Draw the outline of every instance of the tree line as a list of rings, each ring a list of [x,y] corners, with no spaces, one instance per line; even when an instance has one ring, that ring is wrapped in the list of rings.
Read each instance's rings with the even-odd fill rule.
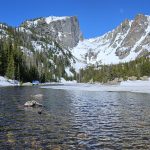
[[[22,32],[19,31],[19,29],[15,29],[11,27],[2,27],[1,25],[1,29],[4,29],[7,34],[7,37],[4,37],[0,39],[0,75],[5,76],[11,79],[15,79],[24,82],[28,82],[34,80],[38,80],[41,82],[54,81],[58,81],[63,77],[66,79],[68,79],[67,73],[65,72],[65,68],[71,66],[70,60],[72,59],[72,54],[68,51],[64,51],[61,47],[56,41],[52,41],[49,37],[39,37],[35,34],[34,33],[30,35],[26,34],[26,31]],[[31,41],[37,41],[41,44],[42,50],[43,51],[36,50],[36,48],[32,45]],[[49,47],[50,43],[54,47]]]
[[[111,81],[115,79],[116,78],[123,78],[123,80],[127,80],[128,78],[129,77],[134,76],[138,79],[143,76],[150,76],[150,58],[148,57],[142,57],[130,62],[117,64],[113,65],[114,64],[108,65],[101,65],[96,67],[94,66],[88,66],[87,68],[83,69],[81,69],[79,74],[78,75],[78,79],[80,79],[80,82],[91,82],[89,81],[95,82],[108,83],[106,82]]]

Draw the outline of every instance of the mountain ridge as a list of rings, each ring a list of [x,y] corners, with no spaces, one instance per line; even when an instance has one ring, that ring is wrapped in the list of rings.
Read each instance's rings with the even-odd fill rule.
[[[139,57],[149,55],[150,49],[150,45],[149,43],[150,39],[149,35],[150,31],[150,16],[140,14],[136,16],[134,20],[126,20],[123,22],[121,24],[111,31],[110,31],[99,37],[84,40],[84,41],[78,43],[78,44],[72,51],[73,54],[76,58],[89,65],[92,64],[115,64],[124,62],[128,62],[134,60]],[[80,51],[81,53],[78,52]]]
[[[79,22],[76,16],[64,16],[62,17],[51,16],[47,17],[43,17],[35,19],[30,20],[26,20],[25,22],[20,25],[20,27],[23,27],[29,30],[35,30],[33,31],[40,35],[45,35],[50,37],[54,39],[58,42],[62,44],[63,48],[67,48],[66,49],[75,47],[80,40],[82,36],[80,29]]]
[[[6,69],[0,69],[0,74],[4,76],[11,66],[10,57],[12,62],[17,61],[15,57],[19,52],[26,68],[27,72],[22,71],[22,75],[28,76],[28,72],[29,73],[33,74],[33,77],[26,77],[31,80],[35,78],[39,79],[43,81],[59,81],[62,77],[66,79],[75,79],[80,69],[85,68],[90,65],[98,66],[103,65],[108,65],[129,62],[143,56],[150,56],[150,16],[139,14],[132,20],[127,19],[124,21],[114,29],[110,31],[99,37],[88,39],[84,39],[81,33],[78,19],[74,16],[68,17],[43,17],[25,21],[25,22],[18,27],[14,28],[5,24],[0,24],[0,42],[2,43],[2,47],[0,49],[5,55],[8,59],[4,65],[5,61],[0,55],[0,59],[2,59],[1,67]],[[19,67],[16,65],[23,65],[16,62],[14,62],[16,66],[12,70],[18,74],[18,70],[22,70],[23,66]],[[10,50],[6,47],[10,47],[13,49]],[[35,77],[35,72],[39,74]],[[15,51],[15,53],[11,52],[8,51]],[[14,49],[17,48],[17,51]],[[12,74],[13,77],[13,71]]]

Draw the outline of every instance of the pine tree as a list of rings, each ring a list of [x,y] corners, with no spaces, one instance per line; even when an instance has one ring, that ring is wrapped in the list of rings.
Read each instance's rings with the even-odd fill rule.
[[[8,59],[8,64],[6,72],[6,76],[11,79],[14,79],[15,78],[14,74],[15,76],[15,68],[13,55],[11,54]]]

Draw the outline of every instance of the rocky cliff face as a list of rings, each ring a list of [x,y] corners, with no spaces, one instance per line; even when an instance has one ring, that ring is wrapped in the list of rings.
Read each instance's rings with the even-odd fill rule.
[[[114,64],[122,62],[127,62],[133,60],[134,60],[138,57],[150,55],[150,16],[147,16],[140,14],[133,19],[135,20],[126,20],[122,23],[115,29],[110,32],[107,33],[102,36],[95,38],[82,41],[84,42],[79,42],[79,43],[72,51],[73,55],[81,61],[87,64]]]
[[[35,33],[41,36],[47,36],[56,41],[60,44],[61,44],[63,48],[71,48],[75,47],[82,37],[80,30],[79,23],[77,17],[73,16],[74,17],[57,17],[51,16],[53,17],[41,18],[33,20],[31,20],[24,22],[21,26],[29,30],[34,30]]]
[[[134,21],[132,22],[129,32],[125,38],[124,39],[120,46],[120,48],[117,49],[116,54],[117,55],[121,58],[125,58],[126,56],[127,55],[122,55],[122,52],[127,53],[129,55],[131,50],[137,53],[140,51],[141,51],[141,55],[144,49],[144,45],[148,44],[147,40],[150,39],[149,33],[150,31],[150,20],[148,16],[145,16],[140,14],[136,16]],[[121,51],[121,47],[123,47],[124,49],[125,50]]]

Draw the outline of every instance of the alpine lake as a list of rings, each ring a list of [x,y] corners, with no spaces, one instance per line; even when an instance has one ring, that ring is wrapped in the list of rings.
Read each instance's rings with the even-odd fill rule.
[[[49,88],[45,89],[35,85],[35,87],[0,87],[0,149],[3,150],[72,150],[99,150],[103,149],[110,150],[135,149],[150,149],[150,94],[135,93],[127,92],[98,92],[66,90],[54,89]],[[39,108],[24,107],[24,103],[32,98],[32,96],[37,94],[43,94],[42,98],[38,99],[38,102],[44,106]],[[38,113],[39,109],[42,113]]]

